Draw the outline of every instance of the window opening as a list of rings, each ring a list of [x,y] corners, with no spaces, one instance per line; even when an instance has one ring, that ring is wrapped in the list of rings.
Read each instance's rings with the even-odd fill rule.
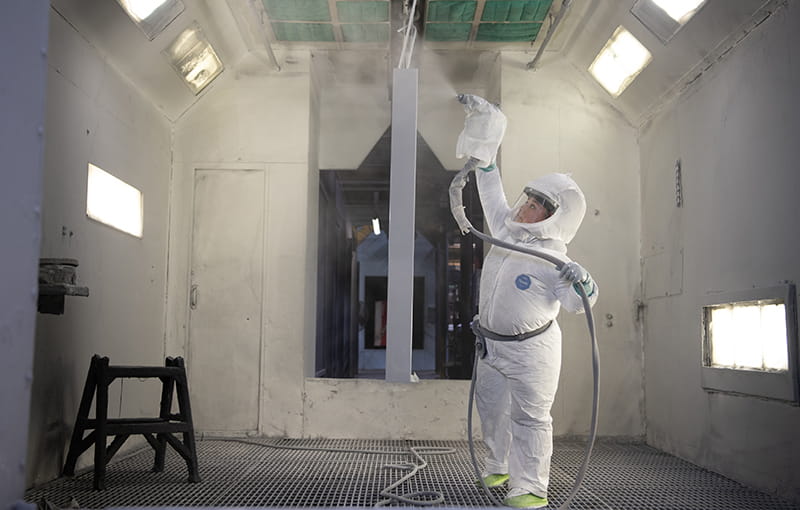
[[[88,217],[139,238],[143,236],[143,196],[141,191],[94,165],[90,163],[88,167],[86,212]]]
[[[708,297],[702,307],[702,383],[705,390],[729,392],[795,402],[799,402],[797,317],[795,285],[788,283],[774,287],[721,294]]]

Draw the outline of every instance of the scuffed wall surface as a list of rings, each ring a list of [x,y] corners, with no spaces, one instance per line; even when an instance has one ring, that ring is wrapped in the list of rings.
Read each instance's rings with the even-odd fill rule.
[[[45,107],[47,54],[41,50],[47,46],[49,9],[46,1],[15,0],[4,4],[3,16],[0,20],[0,56],[6,65],[0,98],[0,110],[4,113],[0,125],[0,153],[4,158],[3,184],[0,188],[0,282],[0,407],[0,507],[10,508],[14,502],[21,501],[25,490],[26,449],[33,363],[33,348],[36,313],[38,258],[40,246],[40,225]]]
[[[601,368],[601,390],[599,434],[607,436],[641,436],[644,432],[641,341],[635,317],[639,285],[639,195],[638,150],[634,130],[610,104],[604,92],[567,64],[556,62],[542,66],[534,72],[525,69],[532,56],[524,53],[503,53],[502,58],[502,107],[508,118],[508,125],[500,156],[500,165],[507,197],[513,201],[528,181],[550,172],[569,172],[586,194],[587,212],[577,236],[569,245],[568,255],[586,267],[600,286],[600,298],[592,310],[596,319]],[[557,435],[588,434],[592,398],[592,375],[589,338],[584,316],[562,312],[558,319],[563,331],[563,358],[560,384],[553,410],[554,430]]]
[[[27,474],[29,485],[55,478],[62,467],[91,356],[96,353],[110,357],[111,364],[142,365],[164,364],[164,316],[170,144],[169,123],[70,26],[51,10],[45,142],[41,257],[78,259],[77,284],[89,287],[90,297],[67,297],[64,315],[38,315]],[[144,198],[144,236],[139,239],[86,218],[87,165],[91,162],[142,191]],[[109,416],[156,416],[161,392],[157,384],[115,381],[109,389]],[[91,463],[91,450],[82,457],[79,466]]]
[[[423,380],[413,384],[387,383],[381,380],[307,379],[306,387],[304,423],[305,437],[322,437],[370,439],[458,440],[467,438],[467,416],[469,381],[439,381]],[[480,437],[479,423],[477,411],[473,410],[473,424],[475,437]]]
[[[796,469],[800,452],[800,407],[752,397],[706,393],[701,386],[701,333],[700,314],[702,298],[712,293],[773,286],[786,280],[798,282],[797,191],[800,187],[797,165],[800,153],[795,134],[800,130],[800,102],[796,99],[800,83],[800,70],[795,48],[799,47],[800,5],[789,2],[695,83],[684,95],[641,130],[643,264],[647,299],[645,357],[648,443],[752,486],[800,501],[800,475]],[[682,163],[684,206],[675,207],[674,163],[679,158]]]
[[[170,252],[170,270],[167,339],[167,352],[184,353],[188,348],[190,266],[194,175],[194,169],[262,169],[266,176],[266,221],[263,281],[264,302],[262,311],[260,424],[257,433],[296,437],[301,435],[303,382],[305,373],[313,364],[314,327],[315,305],[316,267],[317,178],[315,161],[309,159],[312,87],[310,72],[310,55],[304,51],[279,55],[282,71],[259,77],[225,78],[175,125]],[[222,379],[214,395],[191,394],[193,399],[237,398]],[[190,388],[192,378],[204,376],[189,368]],[[228,349],[223,337],[215,348]]]

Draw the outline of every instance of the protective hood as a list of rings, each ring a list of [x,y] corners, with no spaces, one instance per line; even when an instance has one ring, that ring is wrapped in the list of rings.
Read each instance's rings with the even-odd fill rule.
[[[505,222],[512,236],[524,242],[529,242],[535,239],[560,241],[566,245],[574,238],[586,212],[586,204],[584,194],[572,178],[565,174],[555,173],[548,174],[529,182],[525,187],[534,189],[553,200],[558,205],[555,211],[550,217],[535,223],[524,223],[512,221],[517,211],[513,208]]]

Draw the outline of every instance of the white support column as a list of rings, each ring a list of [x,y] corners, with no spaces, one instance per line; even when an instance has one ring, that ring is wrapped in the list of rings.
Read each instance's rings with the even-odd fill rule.
[[[417,69],[395,69],[393,73],[389,227],[387,340],[386,359],[386,382],[411,382],[412,339],[413,321],[413,279],[414,275],[415,211],[418,73]]]
[[[11,508],[15,502],[21,502],[26,485],[25,470],[33,363],[38,288],[37,284],[40,243],[44,132],[49,12],[49,0],[8,0],[3,3],[3,14],[0,18],[0,59],[5,65],[0,106],[3,115],[0,121],[0,152],[3,156],[2,184],[0,188],[0,232],[2,259],[0,266],[0,399],[0,508]]]

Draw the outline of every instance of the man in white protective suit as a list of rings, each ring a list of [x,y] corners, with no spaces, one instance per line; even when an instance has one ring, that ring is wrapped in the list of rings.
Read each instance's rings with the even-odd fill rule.
[[[567,245],[575,235],[587,210],[584,195],[573,179],[563,173],[547,174],[529,182],[513,206],[507,204],[498,168],[492,163],[475,171],[477,185],[487,227],[494,238],[526,248],[551,254],[566,262],[560,272],[550,263],[539,258],[493,245],[485,258],[480,284],[479,313],[473,327],[484,349],[477,352],[476,404],[481,421],[483,439],[488,448],[483,475],[486,486],[497,487],[507,483],[509,488],[504,503],[515,508],[537,508],[546,506],[552,448],[552,419],[550,413],[558,383],[561,360],[561,331],[556,319],[562,305],[568,312],[579,313],[585,311],[577,286],[582,287],[593,307],[598,297],[598,288],[587,271],[567,257]],[[487,133],[499,145],[502,133]]]

